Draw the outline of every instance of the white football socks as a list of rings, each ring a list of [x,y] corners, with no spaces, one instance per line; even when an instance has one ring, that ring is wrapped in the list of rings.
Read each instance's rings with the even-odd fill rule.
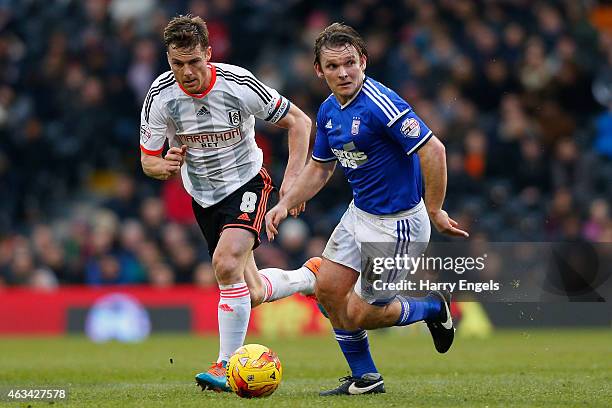
[[[246,334],[250,316],[251,305],[250,293],[245,281],[229,285],[219,285],[221,293],[218,308],[218,319],[220,343],[220,347],[219,356],[217,362],[224,361],[228,361],[230,357],[236,349],[243,345]]]
[[[218,308],[218,317],[220,344],[219,356],[217,361],[227,361],[237,348],[243,345],[247,330],[251,311],[251,302],[249,289],[244,281],[235,284],[227,285],[219,285],[221,293]],[[307,267],[303,266],[298,269],[289,271],[276,268],[268,268],[259,271],[265,289],[264,302],[270,302],[287,297],[299,292],[305,295],[313,294],[316,279],[313,273]]]
[[[307,267],[303,266],[296,270],[284,270],[276,268],[268,268],[260,270],[259,272],[265,287],[264,302],[270,302],[287,297],[298,292],[307,295],[313,294],[316,279],[313,273]]]

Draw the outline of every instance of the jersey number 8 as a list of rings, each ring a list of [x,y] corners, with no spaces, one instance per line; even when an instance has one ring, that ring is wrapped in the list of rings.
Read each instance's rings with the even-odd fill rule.
[[[246,191],[248,192],[243,193],[242,200],[240,207],[240,211],[244,212],[245,213],[250,213],[254,211],[255,209],[256,204],[257,200],[257,196],[255,193]]]

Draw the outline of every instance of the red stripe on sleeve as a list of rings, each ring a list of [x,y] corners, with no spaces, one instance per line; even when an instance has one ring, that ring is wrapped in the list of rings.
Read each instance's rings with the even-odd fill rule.
[[[140,147],[141,151],[148,155],[156,156],[162,153],[163,151],[163,147],[160,149],[155,151],[146,149],[144,146],[140,145]]]

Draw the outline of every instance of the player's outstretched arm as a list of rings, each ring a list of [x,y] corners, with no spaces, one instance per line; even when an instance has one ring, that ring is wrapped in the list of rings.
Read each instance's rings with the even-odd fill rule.
[[[177,174],[180,170],[180,168],[185,159],[187,146],[183,145],[181,148],[175,147],[170,148],[162,159],[161,155],[149,155],[141,151],[141,165],[145,174],[150,177],[161,180],[165,180]]]
[[[431,221],[439,232],[452,236],[465,237],[470,236],[467,232],[458,228],[458,223],[449,217],[446,211],[442,209],[445,196],[447,181],[446,156],[444,146],[437,137],[433,136],[419,149],[418,153],[424,178],[425,186],[425,204]]]
[[[335,161],[321,163],[311,159],[301,173],[295,182],[292,189],[286,195],[280,199],[279,203],[270,210],[266,215],[266,229],[268,238],[271,242],[278,232],[277,228],[281,221],[288,217],[289,209],[293,208],[298,204],[307,201],[319,192],[327,182],[333,173],[335,168]]]
[[[292,104],[286,116],[275,124],[281,127],[288,129],[288,144],[289,150],[288,161],[279,193],[282,199],[292,187],[306,163],[312,123],[309,117],[299,109],[296,105]],[[305,202],[301,202],[290,210],[290,215],[297,216],[305,209]]]

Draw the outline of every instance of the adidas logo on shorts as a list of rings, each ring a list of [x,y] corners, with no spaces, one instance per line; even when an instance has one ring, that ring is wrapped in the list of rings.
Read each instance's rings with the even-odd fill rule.
[[[247,215],[249,214],[243,213],[237,218],[240,220],[247,221],[251,221],[249,216]]]

